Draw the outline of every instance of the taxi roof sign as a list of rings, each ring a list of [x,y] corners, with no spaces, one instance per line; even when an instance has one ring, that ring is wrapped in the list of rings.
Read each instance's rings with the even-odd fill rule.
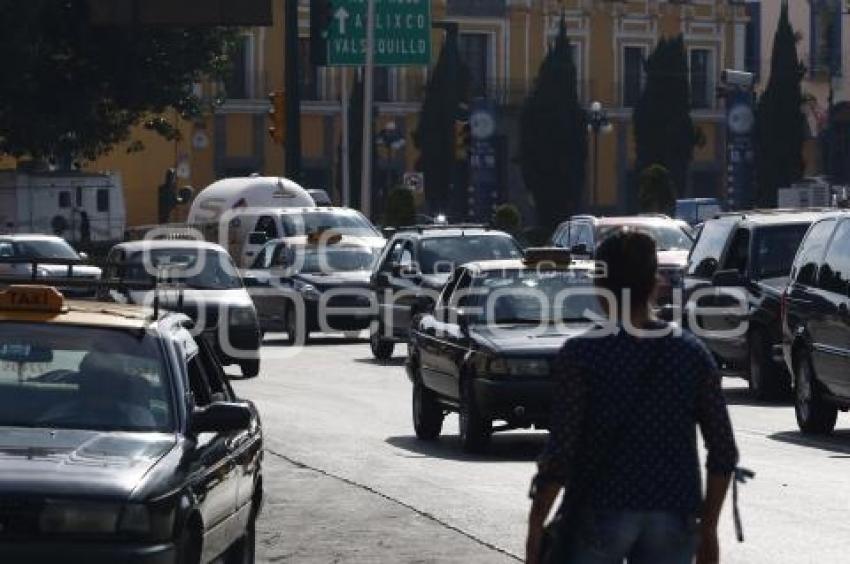
[[[35,285],[13,285],[0,292],[0,310],[34,311],[52,313],[61,313],[65,307],[64,297],[55,287]]]

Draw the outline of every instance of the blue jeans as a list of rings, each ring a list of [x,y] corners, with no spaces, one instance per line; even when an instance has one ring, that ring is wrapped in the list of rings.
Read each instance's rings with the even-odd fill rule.
[[[698,525],[696,517],[670,512],[656,511],[650,512],[628,511],[589,511],[579,520],[569,560],[569,564],[621,564],[625,561],[631,564],[691,564],[695,555],[698,538]]]

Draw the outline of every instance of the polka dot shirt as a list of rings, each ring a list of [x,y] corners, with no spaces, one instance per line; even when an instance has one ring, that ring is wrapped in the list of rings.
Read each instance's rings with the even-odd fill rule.
[[[658,337],[637,337],[620,330],[616,335],[597,337],[583,336],[568,340],[554,364],[555,391],[549,439],[538,463],[540,480],[557,482],[579,490],[583,506],[597,509],[698,512],[702,497],[696,430],[699,426],[707,449],[707,471],[714,474],[730,474],[737,465],[738,455],[716,365],[708,350],[689,331]],[[671,328],[659,322],[654,328]]]

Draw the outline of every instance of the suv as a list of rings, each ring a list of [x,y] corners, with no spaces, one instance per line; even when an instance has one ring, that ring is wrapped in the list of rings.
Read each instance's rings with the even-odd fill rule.
[[[690,299],[695,292],[713,288],[739,288],[746,296],[746,313],[743,318],[732,314],[696,316],[700,337],[724,367],[746,375],[751,393],[760,399],[775,399],[787,394],[790,389],[790,378],[783,365],[774,358],[773,346],[781,342],[780,317],[780,296],[787,283],[792,261],[800,242],[811,224],[819,215],[813,212],[757,211],[752,213],[726,214],[705,222],[690,255],[684,285],[685,309],[697,307],[733,307],[740,302],[726,292],[703,295],[696,301]],[[735,331],[743,321],[749,324],[745,332]]]
[[[662,215],[652,215],[598,218],[587,215],[574,216],[557,227],[552,237],[551,244],[556,247],[569,249],[573,255],[591,257],[599,241],[603,239],[613,230],[624,227],[629,227],[646,232],[656,241],[658,266],[660,280],[658,296],[658,305],[664,307],[672,303],[673,289],[680,287],[689,252],[693,244],[693,239],[686,225],[681,222]],[[671,310],[665,308],[661,314],[670,314]]]
[[[375,265],[369,285],[375,293],[377,308],[377,318],[370,335],[370,347],[376,359],[385,360],[391,357],[396,342],[407,342],[412,318],[416,313],[429,311],[447,280],[457,267],[468,262],[492,259],[516,259],[522,257],[523,251],[515,239],[507,233],[476,225],[443,225],[436,224],[402,228],[391,238]]]
[[[783,358],[794,379],[796,416],[799,428],[806,433],[830,433],[835,426],[838,409],[846,409],[850,404],[850,306],[850,214],[841,212],[826,216],[815,223],[807,233],[794,260],[789,284],[783,296]]]
[[[186,327],[192,322],[185,315],[125,305],[68,300],[52,286],[12,286],[0,293],[0,429],[4,443],[0,484],[0,562],[193,562],[208,561],[225,553],[229,562],[253,561],[256,519],[262,506],[262,427],[254,404],[237,399],[212,350],[202,341],[195,341]]]

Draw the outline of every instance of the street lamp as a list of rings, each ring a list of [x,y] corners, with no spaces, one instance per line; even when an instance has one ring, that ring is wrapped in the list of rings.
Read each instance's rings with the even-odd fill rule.
[[[594,101],[590,106],[587,116],[588,121],[586,130],[594,135],[594,168],[591,198],[591,202],[594,206],[597,200],[598,188],[599,158],[599,139],[600,133],[608,133],[614,128],[600,102]]]

